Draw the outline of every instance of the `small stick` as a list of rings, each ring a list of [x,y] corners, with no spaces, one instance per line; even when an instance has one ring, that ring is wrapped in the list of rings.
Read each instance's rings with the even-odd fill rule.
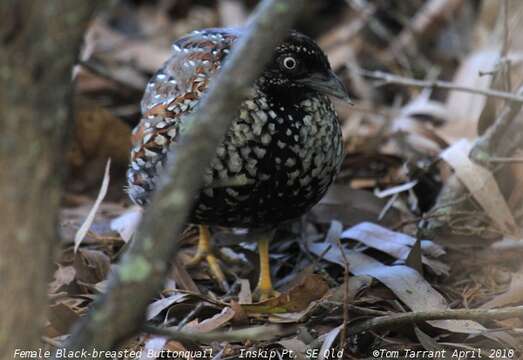
[[[236,330],[224,331],[197,332],[191,331],[184,331],[172,330],[145,325],[143,331],[150,334],[154,334],[169,338],[171,340],[182,341],[188,341],[202,343],[208,343],[218,341],[237,342],[247,340],[267,340],[283,334],[284,332],[280,326],[273,325],[265,326],[258,326]]]
[[[181,331],[184,326],[203,308],[203,302],[200,302],[188,315],[183,318],[177,326],[177,331]]]
[[[343,326],[341,332],[340,348],[344,350],[347,336],[347,326],[349,318],[348,315],[349,290],[349,265],[348,260],[344,251],[344,249],[339,238],[338,237],[337,242],[338,246],[343,258],[344,266],[344,288],[343,311]]]
[[[523,317],[523,306],[517,306],[498,309],[450,309],[429,311],[409,312],[384,316],[371,319],[352,325],[349,329],[349,335],[353,335],[364,332],[386,328],[390,328],[409,323],[413,324],[430,320],[448,320],[452,319],[461,320],[500,320],[510,318]]]
[[[493,157],[489,159],[488,158],[488,162],[495,163],[523,163],[523,157]]]
[[[360,70],[359,73],[364,76],[382,81],[386,84],[395,84],[425,88],[436,88],[452,90],[471,93],[479,95],[495,97],[509,101],[523,103],[523,96],[514,94],[507,92],[490,89],[479,89],[458,85],[453,83],[439,80],[419,80],[411,78],[399,76],[379,71],[374,71]]]

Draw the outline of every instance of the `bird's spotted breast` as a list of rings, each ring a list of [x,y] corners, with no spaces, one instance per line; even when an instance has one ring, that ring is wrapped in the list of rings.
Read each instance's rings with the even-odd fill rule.
[[[323,196],[338,170],[342,156],[341,134],[335,113],[328,98],[322,96],[308,98],[299,103],[287,107],[273,102],[256,89],[256,96],[242,105],[239,116],[234,122],[207,173],[205,188],[200,196],[193,214],[193,222],[229,226],[237,226],[252,227],[273,225],[282,221],[298,217],[310,208]]]

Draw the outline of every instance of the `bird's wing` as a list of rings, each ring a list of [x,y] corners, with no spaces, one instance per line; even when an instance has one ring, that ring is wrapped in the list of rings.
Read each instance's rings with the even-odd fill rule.
[[[142,119],[133,131],[132,138],[131,161],[128,173],[128,191],[131,198],[137,203],[142,205],[146,203],[150,193],[154,189],[159,168],[164,166],[166,154],[170,146],[176,142],[182,129],[183,121],[187,114],[192,112],[207,89],[209,82],[219,71],[231,47],[240,34],[239,30],[233,29],[209,29],[194,32],[174,43],[172,53],[170,57],[148,83],[141,103]]]

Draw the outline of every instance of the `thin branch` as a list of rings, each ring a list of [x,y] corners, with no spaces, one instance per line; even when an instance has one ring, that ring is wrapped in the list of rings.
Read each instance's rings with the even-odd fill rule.
[[[521,157],[493,157],[487,160],[488,161],[492,163],[523,163],[523,158]]]
[[[509,50],[509,23],[508,25],[509,19],[509,0],[503,0],[502,6],[503,26],[503,38],[502,47],[501,51],[500,58],[504,59],[507,55]]]
[[[244,100],[249,88],[271,58],[274,47],[284,38],[305,3],[305,0],[265,0],[259,5],[253,18],[233,49],[222,70],[210,84],[210,89],[200,103],[199,110],[192,115],[185,132],[175,149],[169,154],[166,171],[136,233],[130,249],[124,256],[118,269],[110,275],[107,293],[97,300],[88,315],[74,329],[66,345],[69,350],[93,349],[107,350],[113,348],[115,344],[138,332],[143,324],[146,307],[161,288],[166,273],[179,245],[177,237],[182,231],[196,195],[202,185],[205,170],[215,155],[216,149],[224,137],[240,104]]]
[[[424,6],[418,11],[414,17],[396,38],[391,42],[390,46],[386,49],[386,53],[396,56],[404,49],[414,45],[415,40],[418,39],[434,30],[436,26],[440,26],[445,23],[453,12],[463,4],[464,0],[432,0],[425,2]]]
[[[172,330],[150,326],[146,326],[142,329],[147,333],[154,334],[166,337],[171,340],[182,341],[188,341],[202,343],[208,343],[218,341],[236,342],[248,340],[254,340],[258,341],[263,340],[268,340],[289,332],[287,331],[283,331],[280,326],[272,325],[267,326],[259,326],[235,330],[225,331],[198,332],[188,331]]]
[[[344,264],[344,283],[343,288],[344,286],[343,305],[343,326],[341,331],[341,335],[340,348],[343,349],[345,348],[345,343],[347,335],[347,331],[349,316],[348,308],[349,306],[349,263],[345,251],[343,251],[343,247],[339,238],[337,240],[337,244],[342,255]]]
[[[511,318],[523,317],[523,306],[511,307],[499,309],[458,309],[454,310],[450,309],[445,310],[425,311],[404,313],[384,316],[371,319],[349,326],[349,335],[352,335],[364,332],[386,328],[392,328],[406,324],[413,324],[431,320],[475,320],[479,321],[492,320],[501,320]]]
[[[523,96],[514,94],[507,92],[489,89],[485,90],[458,85],[453,83],[439,80],[419,80],[395,75],[379,71],[372,71],[360,70],[359,72],[364,76],[374,79],[383,81],[384,84],[395,84],[425,88],[436,88],[452,90],[486,96],[495,97],[510,101],[523,103]]]

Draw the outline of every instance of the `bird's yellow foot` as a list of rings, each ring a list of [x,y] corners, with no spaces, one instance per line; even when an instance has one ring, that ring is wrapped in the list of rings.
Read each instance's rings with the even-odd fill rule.
[[[260,267],[260,272],[259,277],[258,284],[256,288],[253,293],[253,297],[255,300],[262,301],[266,300],[270,298],[276,297],[280,294],[273,289],[271,278],[270,270],[269,251],[269,247],[270,241],[272,236],[267,234],[261,237],[258,241],[258,247]]]
[[[186,266],[191,267],[197,266],[200,263],[205,260],[208,264],[210,273],[214,280],[216,280],[218,284],[223,291],[228,291],[229,287],[224,274],[221,268],[217,257],[211,243],[211,239],[209,231],[206,226],[200,225],[199,228],[199,240],[196,253]]]
[[[279,297],[280,293],[272,288],[272,287],[268,289],[257,286],[254,291],[253,294],[253,298],[255,301],[262,302],[269,299]]]

